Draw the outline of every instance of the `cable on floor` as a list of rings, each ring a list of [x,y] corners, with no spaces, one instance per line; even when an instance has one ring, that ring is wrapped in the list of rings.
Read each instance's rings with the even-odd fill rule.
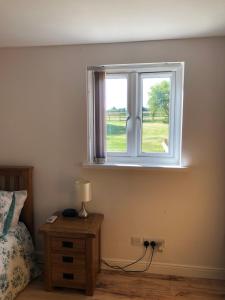
[[[152,249],[149,261],[146,265],[146,267],[142,270],[125,270],[129,267],[137,263],[142,260],[145,256],[148,248],[145,248],[144,254],[139,258],[133,262],[126,265],[125,266],[111,265],[104,260],[102,260],[103,263],[110,268],[123,271],[124,272],[133,273],[137,273],[144,272],[148,271],[151,265],[153,258],[154,252],[154,248],[150,248]]]

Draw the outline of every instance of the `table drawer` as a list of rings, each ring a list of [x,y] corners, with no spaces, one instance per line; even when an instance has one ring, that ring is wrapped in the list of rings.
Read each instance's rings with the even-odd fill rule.
[[[61,238],[63,237],[53,237],[51,240],[51,250],[54,251],[71,251],[84,252],[85,250],[85,240],[83,239]]]
[[[52,279],[53,285],[57,286],[66,287],[75,287],[84,288],[85,286],[85,274],[86,274],[84,269],[76,270],[73,268],[68,268],[60,266],[52,266]]]
[[[73,253],[69,254],[53,253],[52,256],[52,263],[55,265],[59,265],[67,267],[71,266],[75,268],[85,268],[85,255],[81,253],[71,254]]]

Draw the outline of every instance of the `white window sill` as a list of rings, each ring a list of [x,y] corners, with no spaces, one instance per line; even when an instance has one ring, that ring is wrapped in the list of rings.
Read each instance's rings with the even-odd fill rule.
[[[154,165],[140,164],[130,164],[114,163],[110,163],[98,164],[86,162],[81,165],[85,168],[102,169],[141,169],[139,170],[146,169],[170,169],[183,170],[188,168],[188,166],[169,165],[158,165],[152,166]]]

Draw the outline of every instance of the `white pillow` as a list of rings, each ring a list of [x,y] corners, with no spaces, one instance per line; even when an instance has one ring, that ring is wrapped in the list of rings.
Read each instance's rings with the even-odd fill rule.
[[[23,191],[16,191],[14,192],[15,196],[15,206],[11,223],[10,229],[11,229],[18,225],[19,219],[21,212],[22,209],[27,198],[27,191],[25,190],[21,190]]]
[[[11,192],[4,191],[0,191],[0,237],[8,232],[4,232],[5,220],[6,222],[7,217],[12,201],[12,197],[13,193]]]

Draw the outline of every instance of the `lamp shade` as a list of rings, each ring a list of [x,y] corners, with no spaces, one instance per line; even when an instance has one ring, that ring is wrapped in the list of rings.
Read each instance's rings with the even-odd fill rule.
[[[91,182],[88,181],[84,179],[80,178],[80,179],[75,180],[75,194],[76,200],[78,200],[80,202],[87,202],[91,201]]]

